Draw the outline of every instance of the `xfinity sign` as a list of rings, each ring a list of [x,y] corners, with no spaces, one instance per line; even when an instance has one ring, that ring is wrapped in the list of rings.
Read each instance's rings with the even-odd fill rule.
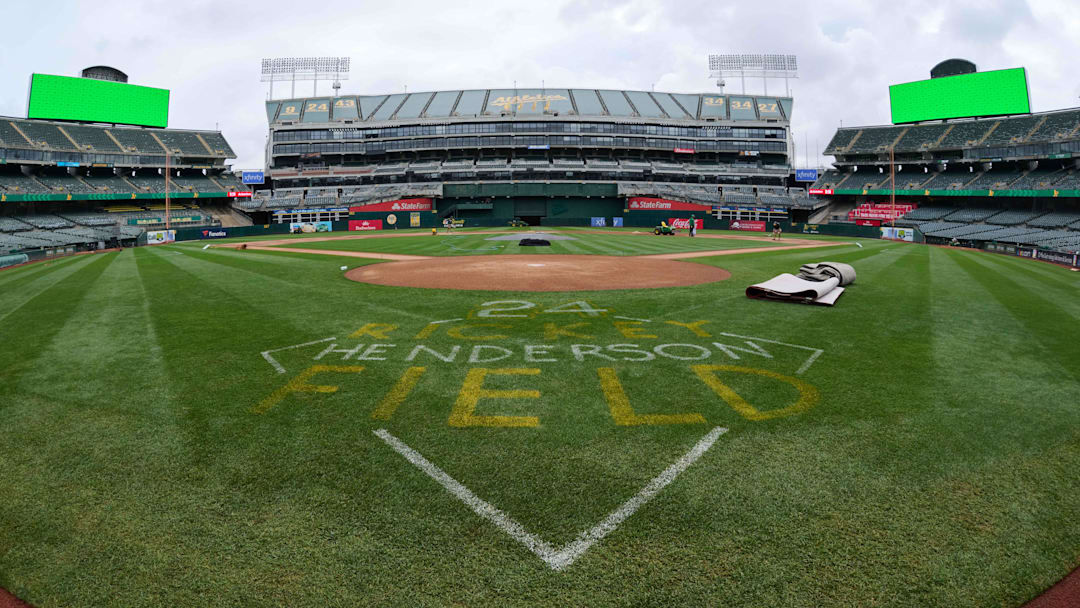
[[[264,184],[265,180],[264,173],[263,171],[241,171],[242,184]]]
[[[798,182],[815,182],[818,178],[818,169],[796,169],[795,174],[795,180]]]

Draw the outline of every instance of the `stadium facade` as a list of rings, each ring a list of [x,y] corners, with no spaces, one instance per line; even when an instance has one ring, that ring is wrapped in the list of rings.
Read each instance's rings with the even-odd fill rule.
[[[266,171],[273,189],[238,206],[265,222],[366,217],[366,210],[383,210],[389,200],[424,199],[433,211],[423,224],[449,216],[467,219],[471,225],[502,225],[516,217],[532,224],[580,224],[596,216],[610,218],[634,212],[637,197],[668,198],[705,213],[754,219],[786,215],[805,198],[791,184],[791,97],[669,93],[650,91],[547,89],[486,89],[272,100],[265,105],[269,124]]]

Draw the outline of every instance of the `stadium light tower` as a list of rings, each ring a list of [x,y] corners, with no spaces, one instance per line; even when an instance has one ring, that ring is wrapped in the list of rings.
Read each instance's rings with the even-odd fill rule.
[[[350,57],[311,57],[305,58],[292,57],[288,58],[261,59],[261,82],[270,82],[270,99],[273,99],[273,85],[275,81],[291,81],[291,97],[295,97],[295,84],[297,80],[309,80],[314,81],[313,95],[317,95],[317,85],[319,80],[328,80],[332,82],[335,96],[341,87],[340,81],[349,79],[350,63]]]
[[[717,84],[722,90],[726,83],[724,78],[739,76],[742,86],[741,93],[746,93],[746,77],[761,77],[763,82],[764,91],[767,95],[767,83],[769,78],[783,78],[785,85],[785,95],[790,97],[789,79],[797,78],[797,59],[795,55],[770,54],[711,54],[709,58],[710,77],[717,79]]]

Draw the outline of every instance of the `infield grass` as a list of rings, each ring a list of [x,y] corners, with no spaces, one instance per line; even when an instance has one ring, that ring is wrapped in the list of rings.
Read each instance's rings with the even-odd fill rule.
[[[334,256],[172,245],[66,259],[0,272],[0,584],[37,606],[142,605],[432,605],[1019,606],[1076,566],[1080,550],[1080,299],[1080,275],[1030,260],[878,241],[853,245],[694,259],[732,272],[725,282],[662,290],[556,293],[461,292],[363,285],[344,279]],[[698,461],[565,570],[556,573],[521,544],[486,521],[372,433],[384,428],[465,486],[553,546],[567,544],[623,504],[717,425],[729,429]],[[859,277],[832,309],[747,300],[745,286],[823,259],[852,263]],[[540,370],[529,374],[489,372],[482,385],[489,390],[539,391],[539,397],[480,399],[473,415],[538,419],[536,426],[451,427],[467,375],[475,368]],[[729,366],[714,375],[759,413],[782,412],[800,397],[795,378],[820,395],[808,409],[757,421],[746,417],[703,382],[693,365]],[[690,238],[596,235],[576,230],[580,252],[627,255],[632,238],[654,247],[688,247]],[[611,369],[636,416],[699,414],[702,422],[620,425],[599,369]],[[343,241],[394,253],[427,255],[428,237]],[[310,385],[338,387],[335,392],[280,392],[312,365],[364,367],[312,376]],[[410,367],[425,368],[394,410],[388,397]],[[259,353],[328,338],[326,342],[270,353],[284,374]],[[574,356],[573,345],[597,345],[599,354]],[[700,239],[692,244],[721,250],[723,241]],[[461,239],[468,246],[490,244],[477,235]]]

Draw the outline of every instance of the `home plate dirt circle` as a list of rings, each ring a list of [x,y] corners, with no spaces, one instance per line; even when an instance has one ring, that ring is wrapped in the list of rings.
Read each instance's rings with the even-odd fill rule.
[[[731,276],[728,271],[712,266],[666,259],[586,255],[488,255],[470,257],[458,256],[387,262],[358,267],[348,271],[345,276],[354,281],[379,285],[462,290],[507,291],[577,291],[657,288],[695,285],[725,280]]]

